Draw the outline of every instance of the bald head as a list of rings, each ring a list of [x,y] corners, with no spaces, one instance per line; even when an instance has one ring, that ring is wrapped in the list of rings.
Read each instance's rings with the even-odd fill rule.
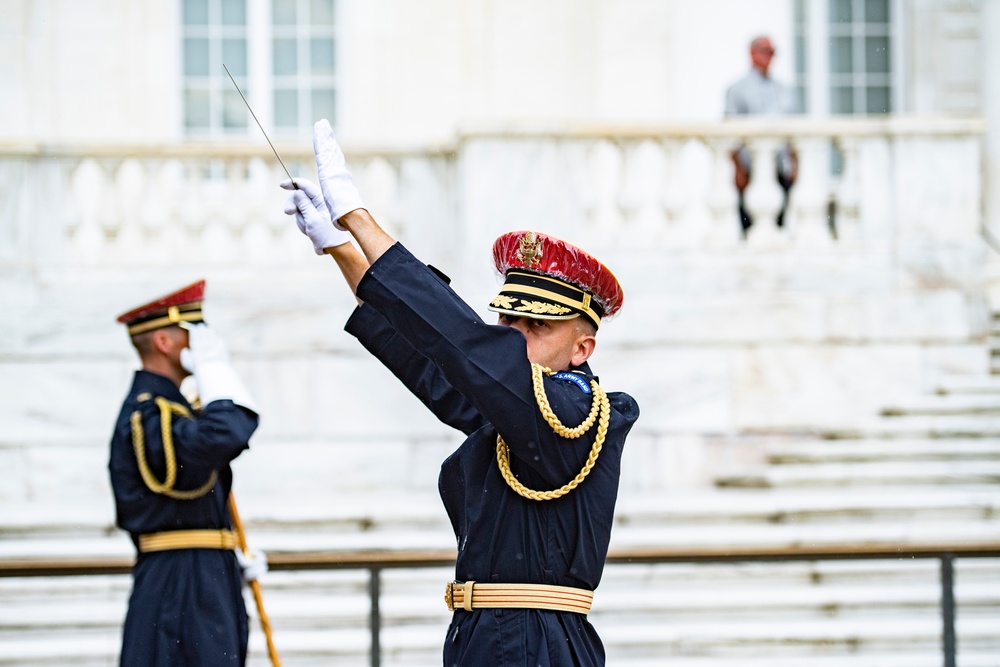
[[[771,60],[775,52],[770,38],[763,36],[758,36],[750,42],[750,55],[753,68],[761,72],[762,75],[767,76]]]

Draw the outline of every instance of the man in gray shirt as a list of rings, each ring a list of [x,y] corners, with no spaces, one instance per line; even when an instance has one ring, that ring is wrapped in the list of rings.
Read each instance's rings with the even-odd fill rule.
[[[769,67],[775,51],[769,38],[762,36],[754,39],[750,45],[751,68],[747,74],[729,87],[726,92],[725,113],[727,117],[742,115],[780,116],[798,112],[791,89],[769,77]],[[789,192],[796,177],[797,160],[794,150],[786,144],[776,155],[776,171],[777,179],[784,192],[784,199],[776,221],[778,228],[783,227]],[[744,192],[750,181],[750,153],[746,146],[740,146],[733,154],[735,169],[735,182],[739,195],[739,211],[744,239],[753,222],[744,205]]]

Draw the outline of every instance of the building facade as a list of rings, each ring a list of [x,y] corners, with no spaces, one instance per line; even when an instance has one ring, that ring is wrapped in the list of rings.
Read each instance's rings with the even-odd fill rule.
[[[294,175],[312,175],[311,126],[321,116],[333,121],[372,213],[417,254],[446,272],[469,302],[483,306],[496,284],[487,260],[491,239],[513,227],[545,230],[595,249],[620,275],[629,298],[622,317],[605,328],[595,364],[609,389],[628,388],[643,405],[628,490],[704,484],[716,462],[703,452],[704,434],[851,426],[869,418],[882,399],[927,386],[943,374],[987,373],[992,251],[981,229],[997,222],[999,93],[987,66],[1000,41],[1000,11],[992,0],[557,1],[539,4],[520,0],[178,0],[143,4],[121,0],[7,0],[0,15],[0,304],[7,315],[0,336],[0,420],[7,425],[2,464],[16,473],[0,498],[45,515],[80,497],[79,512],[110,522],[111,507],[103,461],[111,425],[135,359],[114,316],[149,297],[206,276],[209,319],[227,336],[265,414],[257,446],[239,479],[263,504],[295,488],[318,499],[388,486],[433,497],[437,463],[456,443],[340,330],[354,302],[330,264],[316,258],[281,210],[283,172],[229,77],[227,67]],[[730,149],[746,141],[763,165],[776,147],[789,139],[799,148],[801,173],[786,234],[764,226],[745,243],[738,240]],[[805,114],[788,120],[722,121],[723,92],[749,65],[747,44],[764,33],[777,45],[773,74],[797,89]],[[331,462],[330,443],[348,450],[343,486],[330,490],[324,465],[298,466],[299,461]],[[752,202],[762,215],[774,214],[777,186],[760,180]],[[399,464],[372,474],[371,455]]]

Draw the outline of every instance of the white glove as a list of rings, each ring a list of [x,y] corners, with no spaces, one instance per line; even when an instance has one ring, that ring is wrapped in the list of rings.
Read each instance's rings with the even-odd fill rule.
[[[244,582],[259,580],[262,576],[268,572],[268,565],[265,553],[261,551],[252,550],[246,553],[236,548],[235,552],[238,562],[241,568]]]
[[[365,207],[355,186],[351,174],[347,169],[344,156],[335,138],[332,128],[325,118],[314,124],[314,150],[316,158],[319,182],[326,205],[335,226],[341,230],[347,230],[339,222],[340,218],[354,210]]]
[[[295,216],[297,225],[300,231],[312,240],[316,254],[323,255],[324,249],[341,245],[351,241],[350,233],[334,227],[319,186],[305,179],[295,179],[294,184],[290,179],[280,183],[281,188],[292,191],[284,207],[284,213]],[[299,189],[295,189],[296,184]]]
[[[181,351],[180,363],[185,369],[194,375],[201,403],[204,407],[216,400],[228,399],[241,406],[256,412],[256,407],[248,391],[236,373],[231,364],[227,347],[223,339],[205,324],[185,324],[189,334],[189,345]]]

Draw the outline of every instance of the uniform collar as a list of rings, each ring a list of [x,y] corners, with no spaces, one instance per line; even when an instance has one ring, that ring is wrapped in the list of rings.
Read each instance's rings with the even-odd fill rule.
[[[179,388],[169,379],[161,375],[145,370],[140,369],[135,372],[132,394],[137,394],[143,392],[147,392],[156,396],[162,396],[173,402],[179,403],[185,406],[189,405]]]

